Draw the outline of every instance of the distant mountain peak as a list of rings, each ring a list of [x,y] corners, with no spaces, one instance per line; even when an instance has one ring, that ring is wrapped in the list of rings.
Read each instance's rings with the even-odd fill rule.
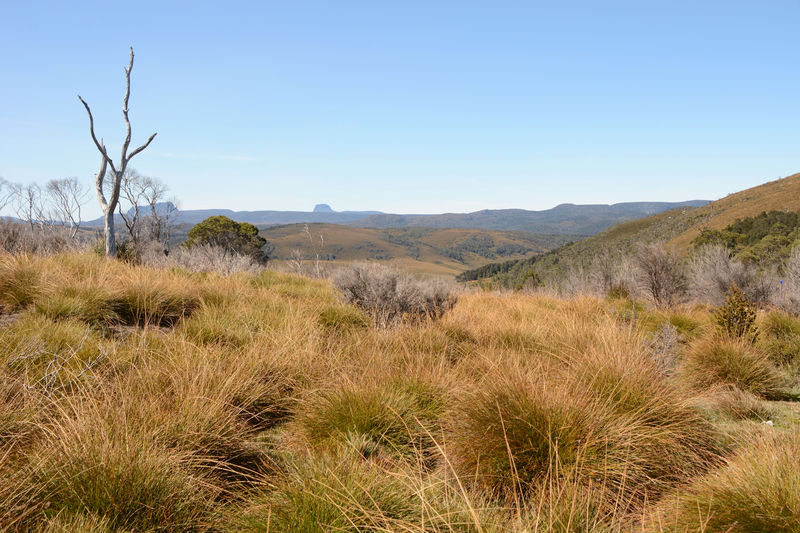
[[[318,213],[332,213],[335,211],[327,204],[318,204],[314,206],[313,212]]]

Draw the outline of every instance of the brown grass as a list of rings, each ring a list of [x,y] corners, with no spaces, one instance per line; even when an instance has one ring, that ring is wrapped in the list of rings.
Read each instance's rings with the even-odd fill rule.
[[[634,319],[624,301],[476,292],[463,294],[455,306],[438,319],[403,323],[392,329],[375,329],[362,312],[341,302],[328,282],[268,271],[228,275],[147,269],[87,255],[66,254],[47,257],[0,257],[5,277],[0,302],[13,302],[16,321],[0,328],[0,529],[12,531],[323,531],[482,532],[629,531],[651,526],[656,515],[665,529],[697,528],[690,508],[713,487],[729,484],[732,494],[744,494],[767,477],[747,472],[775,471],[783,488],[795,483],[786,461],[769,457],[770,434],[797,423],[793,405],[770,400],[786,385],[772,378],[780,372],[759,348],[716,339],[710,312],[703,308],[657,311],[638,308]],[[753,499],[739,498],[740,515],[759,516],[759,509],[777,509],[789,489],[763,489]],[[790,321],[771,317],[769,333],[779,335]],[[677,371],[664,371],[662,357],[674,361]],[[667,327],[672,332],[669,343],[655,336]],[[727,357],[708,356],[719,347]]]

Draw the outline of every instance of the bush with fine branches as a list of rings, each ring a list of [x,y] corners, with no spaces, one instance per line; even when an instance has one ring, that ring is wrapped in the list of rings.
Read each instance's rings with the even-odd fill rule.
[[[714,305],[721,305],[733,285],[740,288],[749,300],[755,304],[764,304],[770,302],[774,294],[774,284],[769,274],[765,272],[759,273],[754,266],[743,263],[732,258],[729,251],[721,245],[710,245],[699,249],[692,258],[690,263],[689,290],[692,297],[697,300],[709,302]]]
[[[686,278],[683,267],[679,257],[665,248],[663,244],[652,244],[639,246],[633,258],[636,269],[635,277],[642,291],[658,306],[670,306],[676,304],[684,296],[686,289]]]
[[[333,284],[341,293],[347,302],[355,305],[369,314],[377,326],[386,327],[405,319],[417,320],[424,318],[438,319],[455,304],[457,298],[452,284],[440,279],[429,279],[421,280],[402,274],[391,268],[376,264],[360,263],[336,272],[333,277]]]

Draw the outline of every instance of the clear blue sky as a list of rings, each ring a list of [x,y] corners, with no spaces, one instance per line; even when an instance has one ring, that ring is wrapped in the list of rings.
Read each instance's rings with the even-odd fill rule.
[[[124,133],[120,110],[129,45],[136,51],[131,102],[135,144],[157,130],[155,142],[132,163],[140,173],[162,178],[186,208],[279,209],[308,210],[323,201],[338,209],[429,213],[511,207],[543,210],[559,203],[611,203],[621,201],[711,199],[800,170],[800,3],[787,1],[541,2],[197,2],[30,2],[4,2],[0,30],[0,176],[21,183],[75,175],[90,182],[100,159],[88,136],[88,121],[76,95],[81,94],[94,109],[98,132],[116,154]]]

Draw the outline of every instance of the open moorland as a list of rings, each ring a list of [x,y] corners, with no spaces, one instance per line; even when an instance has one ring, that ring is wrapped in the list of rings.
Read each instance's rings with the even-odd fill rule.
[[[467,292],[451,288],[444,298],[424,300],[428,312],[383,314],[357,295],[357,279],[365,286],[392,275],[365,269],[333,282],[266,270],[228,275],[132,265],[86,252],[44,256],[3,254],[0,263],[0,529],[11,531],[538,532],[600,531],[693,532],[753,531],[796,532],[800,523],[800,413],[795,402],[800,364],[800,319],[777,309],[758,309],[733,294],[724,305],[684,304],[657,308],[626,296],[558,298],[544,293]]]

